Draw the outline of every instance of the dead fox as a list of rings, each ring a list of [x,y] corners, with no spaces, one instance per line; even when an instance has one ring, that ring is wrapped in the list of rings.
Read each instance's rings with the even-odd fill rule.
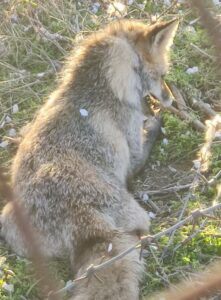
[[[127,178],[143,166],[149,154],[152,142],[159,128],[153,118],[150,123],[148,136],[143,136],[143,113],[141,104],[143,97],[149,94],[154,95],[165,106],[171,104],[171,94],[163,80],[168,68],[167,54],[178,26],[178,21],[163,22],[148,26],[136,21],[122,20],[111,24],[101,31],[89,35],[69,57],[57,89],[39,111],[22,140],[12,166],[12,182],[16,198],[30,218],[31,223],[38,233],[41,249],[45,256],[50,257],[69,255],[77,277],[91,264],[96,264],[117,254],[137,242],[140,235],[148,233],[149,221],[147,212],[141,208],[127,189]],[[94,278],[80,282],[72,299],[79,300],[95,299],[100,300],[108,299],[119,300],[137,300],[139,295],[139,283],[143,270],[143,262],[139,260],[139,252],[135,251],[121,260],[101,271],[97,274],[100,280]],[[15,224],[13,208],[9,202],[4,208],[1,216],[2,234],[8,243],[17,254],[27,256],[28,254],[21,235]]]

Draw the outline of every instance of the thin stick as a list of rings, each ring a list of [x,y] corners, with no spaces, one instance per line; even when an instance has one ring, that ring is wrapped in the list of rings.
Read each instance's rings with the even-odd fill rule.
[[[143,245],[148,244],[153,241],[155,241],[159,239],[163,236],[170,234],[175,230],[176,230],[184,225],[193,221],[194,221],[200,217],[202,217],[211,213],[216,210],[221,209],[221,203],[210,207],[203,210],[198,210],[194,211],[191,215],[180,221],[174,225],[167,229],[152,236],[146,236],[142,237],[140,241],[139,241],[135,244],[117,255],[106,261],[100,264],[95,266],[93,265],[89,266],[86,272],[80,277],[74,280],[67,286],[55,292],[52,291],[50,294],[51,296],[59,294],[60,295],[69,290],[71,290],[76,286],[77,282],[85,279],[90,277],[91,276],[96,272],[108,267],[117,261],[118,261],[133,251],[140,248],[143,248]]]

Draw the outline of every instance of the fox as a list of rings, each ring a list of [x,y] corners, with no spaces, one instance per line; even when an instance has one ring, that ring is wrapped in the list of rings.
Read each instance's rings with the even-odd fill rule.
[[[173,97],[164,80],[169,67],[169,54],[178,26],[178,20],[163,21],[148,25],[136,20],[123,20],[112,22],[104,28],[87,36],[70,54],[61,74],[58,86],[39,110],[23,135],[11,168],[12,186],[17,203],[22,207],[36,233],[40,248],[44,256],[48,258],[68,256],[76,278],[82,275],[91,264],[96,265],[118,254],[138,242],[141,236],[148,234],[150,223],[148,214],[138,203],[128,189],[127,184],[128,178],[137,173],[146,163],[160,127],[160,121],[153,117],[149,117],[147,126],[148,130],[144,130],[144,115],[142,104],[144,96],[151,95],[158,99],[164,107],[171,105]],[[120,260],[99,271],[96,276],[78,282],[71,300],[139,300],[139,285],[144,272],[144,262],[140,257],[139,250],[135,250]],[[29,256],[23,237],[16,224],[13,206],[9,201],[1,212],[1,234],[14,252],[21,256]]]

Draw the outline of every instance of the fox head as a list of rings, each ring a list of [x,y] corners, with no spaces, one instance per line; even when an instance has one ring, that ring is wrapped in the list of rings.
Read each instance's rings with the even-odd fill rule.
[[[169,106],[172,102],[173,98],[172,94],[164,81],[164,77],[168,71],[169,63],[168,55],[178,26],[178,21],[174,20],[167,22],[159,22],[152,25],[148,25],[134,20],[123,19],[114,22],[106,26],[103,30],[96,32],[89,36],[82,42],[78,48],[74,50],[69,59],[64,73],[63,80],[64,86],[72,86],[73,79],[86,83],[88,82],[81,79],[81,76],[74,75],[80,67],[84,72],[83,78],[85,78],[85,70],[91,69],[90,82],[94,77],[96,81],[96,86],[98,86],[98,79],[102,80],[106,78],[108,83],[114,94],[120,100],[127,101],[134,104],[139,102],[140,98],[147,95],[151,95],[160,100],[163,106]]]
[[[148,29],[141,34],[138,38],[136,45],[137,48],[142,61],[141,65],[142,71],[142,76],[141,74],[143,89],[143,96],[149,95],[153,96],[159,100],[164,107],[167,107],[171,105],[173,98],[173,96],[164,80],[164,76],[165,76],[168,70],[169,62],[169,51],[173,41],[178,25],[178,20],[173,20],[169,22],[161,22],[154,25],[148,27]]]
[[[118,98],[123,98],[123,93],[129,85],[133,86],[134,82],[129,74],[130,65],[135,70],[139,70],[140,84],[140,88],[142,96],[151,95],[160,100],[163,106],[169,106],[172,102],[173,98],[172,94],[164,81],[164,77],[168,71],[169,61],[168,56],[178,25],[178,21],[174,20],[167,22],[159,22],[153,25],[148,25],[132,20],[122,20],[112,24],[108,28],[110,34],[118,37],[118,44],[116,48],[111,49],[113,58],[110,64],[110,70],[115,69],[117,72],[111,72],[113,90],[118,90],[122,92],[118,94]],[[128,41],[133,51],[130,51],[126,44]],[[133,53],[134,49],[139,62],[138,64]],[[131,92],[126,94],[128,99],[132,93],[132,87]],[[124,82],[122,78],[126,79]],[[116,58],[117,55],[118,61]]]

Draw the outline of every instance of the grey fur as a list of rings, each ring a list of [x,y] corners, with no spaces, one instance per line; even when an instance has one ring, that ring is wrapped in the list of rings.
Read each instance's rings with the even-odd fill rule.
[[[12,172],[13,187],[16,196],[37,232],[43,255],[50,257],[68,254],[78,275],[91,263],[97,263],[101,255],[109,255],[106,250],[109,242],[113,242],[113,253],[117,254],[138,240],[139,235],[148,233],[149,221],[147,212],[138,204],[126,188],[127,178],[143,166],[150,152],[150,146],[142,136],[143,116],[141,103],[145,76],[142,78],[142,58],[135,46],[129,27],[133,27],[134,32],[144,30],[146,26],[133,22],[121,22],[112,28],[88,38],[70,57],[57,89],[39,111],[29,127],[20,145],[13,163]],[[73,299],[79,300],[96,299],[121,299],[134,300],[138,298],[138,283],[142,274],[142,263],[139,259],[139,253],[135,252],[102,273],[103,285],[93,280],[86,284],[82,283]],[[2,233],[13,250],[20,255],[28,256],[22,237],[15,224],[13,210],[9,203],[2,211]],[[159,123],[150,130],[151,142],[155,139]],[[89,116],[82,116],[80,109],[85,109]]]

